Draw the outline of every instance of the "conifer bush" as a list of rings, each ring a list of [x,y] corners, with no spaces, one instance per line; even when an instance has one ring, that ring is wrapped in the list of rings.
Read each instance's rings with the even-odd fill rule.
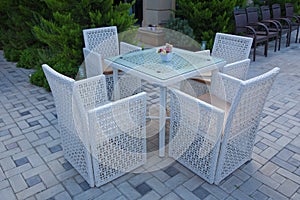
[[[214,37],[216,32],[220,32],[227,33],[233,32],[234,28],[233,17],[233,11],[236,6],[243,6],[246,4],[246,0],[205,0],[201,1],[197,0],[177,0],[178,7],[175,12],[177,16],[188,21],[194,32],[196,40],[201,43],[201,41],[207,41],[207,47],[211,48],[213,43]]]
[[[135,2],[115,4],[113,0],[87,0],[83,1],[71,0],[66,1],[56,0],[30,1],[32,0],[0,0],[0,46],[4,51],[5,57],[10,61],[14,61],[18,62],[17,66],[27,68],[36,68],[36,72],[31,77],[30,81],[34,84],[49,88],[47,81],[41,69],[41,64],[46,63],[61,73],[73,78],[76,76],[78,69],[83,60],[82,48],[84,47],[82,29],[116,25],[119,32],[125,31],[132,26],[136,21],[133,15],[129,15],[130,6]]]

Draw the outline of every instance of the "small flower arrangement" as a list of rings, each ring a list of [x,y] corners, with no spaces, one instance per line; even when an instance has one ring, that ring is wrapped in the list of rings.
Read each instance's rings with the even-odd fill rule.
[[[173,45],[172,45],[168,43],[166,43],[165,47],[161,48],[158,49],[158,53],[162,54],[163,55],[167,54],[172,52]]]
[[[161,48],[158,49],[157,53],[159,53],[163,62],[169,62],[172,58],[172,54],[173,56],[172,51],[173,45],[166,43],[165,47]]]

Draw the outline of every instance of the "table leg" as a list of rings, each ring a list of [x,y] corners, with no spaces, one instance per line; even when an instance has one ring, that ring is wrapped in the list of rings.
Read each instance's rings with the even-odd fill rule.
[[[166,113],[166,94],[167,88],[162,86],[160,88],[160,105],[159,122],[159,156],[162,157],[165,155],[165,131]]]
[[[116,100],[120,99],[119,85],[118,82],[118,69],[113,68],[113,79],[114,83],[113,92],[113,99]]]

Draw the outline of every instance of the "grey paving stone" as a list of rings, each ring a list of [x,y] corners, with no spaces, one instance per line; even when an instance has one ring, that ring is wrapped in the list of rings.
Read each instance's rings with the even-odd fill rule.
[[[278,191],[288,197],[290,197],[298,190],[299,186],[298,184],[290,180],[285,180],[287,181],[283,182],[284,183],[280,185],[279,188],[277,188]]]
[[[79,194],[73,197],[72,196],[72,200],[76,200],[91,199],[97,199],[95,198],[102,199],[99,197],[103,197],[103,199],[108,198],[110,198],[109,194],[110,195],[113,197],[116,196],[117,198],[120,194],[120,192],[114,188],[106,193],[103,193],[103,191],[97,188],[92,188],[92,189],[82,192]],[[103,196],[101,195],[106,194]],[[117,194],[117,195],[115,194],[116,192]]]
[[[146,181],[147,184],[160,195],[163,196],[164,196],[170,192],[172,191],[167,187],[163,184],[165,183],[163,183],[156,178],[154,177]]]
[[[267,163],[263,166],[262,167],[259,171],[263,173],[264,175],[271,176],[274,172],[275,174],[275,171],[279,168],[278,165],[277,165],[272,162],[269,162]]]
[[[249,179],[239,187],[240,190],[246,194],[251,195],[263,184],[261,182],[253,178],[251,178]]]
[[[40,183],[38,184],[37,184],[16,194],[17,198],[20,199],[25,199],[29,197],[46,189],[44,185],[42,184],[44,183]]]
[[[171,166],[167,168],[163,171],[167,174],[171,177],[172,177],[179,173],[179,171],[175,168],[172,166]]]
[[[7,171],[8,170],[16,167],[15,163],[11,157],[7,157],[0,160],[0,162],[1,166],[4,171]]]
[[[59,183],[57,179],[54,175],[50,170],[46,170],[48,171],[44,171],[40,173],[39,174],[39,175],[41,178],[46,187],[49,188],[57,184],[59,184]]]
[[[136,199],[142,196],[140,193],[127,182],[124,182],[117,186],[117,187],[120,192],[128,198],[131,199]]]
[[[79,185],[83,191],[85,191],[91,188],[87,182],[85,181],[84,181],[79,184]]]
[[[180,185],[181,186],[179,186],[173,191],[181,198],[179,199],[184,199],[195,200],[200,198],[198,197],[192,192],[188,190],[184,187]]]
[[[15,193],[19,192],[29,187],[27,185],[21,174],[18,174],[9,178],[9,181]]]
[[[80,185],[76,183],[76,181],[72,178],[65,180],[62,182],[63,185],[71,196],[76,196],[78,194],[82,193],[82,191],[86,191],[87,190],[83,190],[80,186]]]
[[[254,193],[250,195],[250,197],[256,200],[267,200],[269,197],[261,192],[259,191],[255,191]]]
[[[173,189],[177,187],[181,184],[182,184],[188,180],[188,178],[180,173],[176,175],[165,182],[165,185],[171,189]]]
[[[26,182],[29,187],[31,187],[37,184],[42,182],[42,181],[39,175],[34,175],[36,176],[33,176],[29,178],[25,179]]]
[[[227,193],[222,189],[218,186],[209,184],[210,183],[204,182],[206,183],[202,184],[202,187],[206,190],[208,191],[214,196],[218,199],[227,199],[229,195],[228,193]]]
[[[262,185],[259,189],[259,191],[268,196],[272,199],[279,199],[285,200],[289,199],[275,190],[265,185]]]
[[[194,190],[202,184],[204,183],[204,180],[199,177],[200,176],[194,175],[193,177],[186,181],[183,185],[185,187],[189,190],[192,191]]]
[[[228,177],[228,180],[227,178],[223,184],[222,182],[221,188],[228,193],[232,193],[235,190],[240,187],[240,186],[243,182],[241,180],[234,176],[230,176],[232,177]]]
[[[58,200],[72,200],[72,197],[65,191],[60,193],[54,197],[53,198],[53,199]],[[50,200],[50,198],[48,199]]]
[[[198,198],[203,199],[209,195],[210,195],[210,192],[205,189],[201,186],[198,187],[194,190],[192,191],[194,195],[195,194]]]
[[[62,185],[61,184],[57,184],[59,185],[56,185],[41,192],[35,195],[36,199],[39,200],[51,199],[52,198],[56,200],[57,199],[62,198],[59,196],[57,196],[61,193],[65,191]],[[64,199],[63,200],[71,199],[71,197],[67,195],[66,195]]]
[[[285,161],[280,159],[276,157],[275,157],[271,159],[271,161],[282,168],[286,169],[287,170],[292,172],[296,170],[297,168],[294,166]]]
[[[135,187],[136,191],[137,191],[143,196],[152,190],[152,189],[147,183],[143,183]]]
[[[9,188],[7,188],[0,190],[0,196],[1,198],[7,200],[5,199],[9,200],[13,200],[17,199],[14,193],[11,188],[7,187]]]

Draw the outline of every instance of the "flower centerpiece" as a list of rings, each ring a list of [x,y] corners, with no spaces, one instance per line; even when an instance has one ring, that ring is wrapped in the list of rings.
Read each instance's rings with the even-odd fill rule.
[[[172,45],[168,43],[166,43],[165,47],[160,48],[158,49],[158,53],[160,54],[162,61],[167,62],[171,60],[172,58],[172,53],[173,55],[172,51],[173,45]]]

